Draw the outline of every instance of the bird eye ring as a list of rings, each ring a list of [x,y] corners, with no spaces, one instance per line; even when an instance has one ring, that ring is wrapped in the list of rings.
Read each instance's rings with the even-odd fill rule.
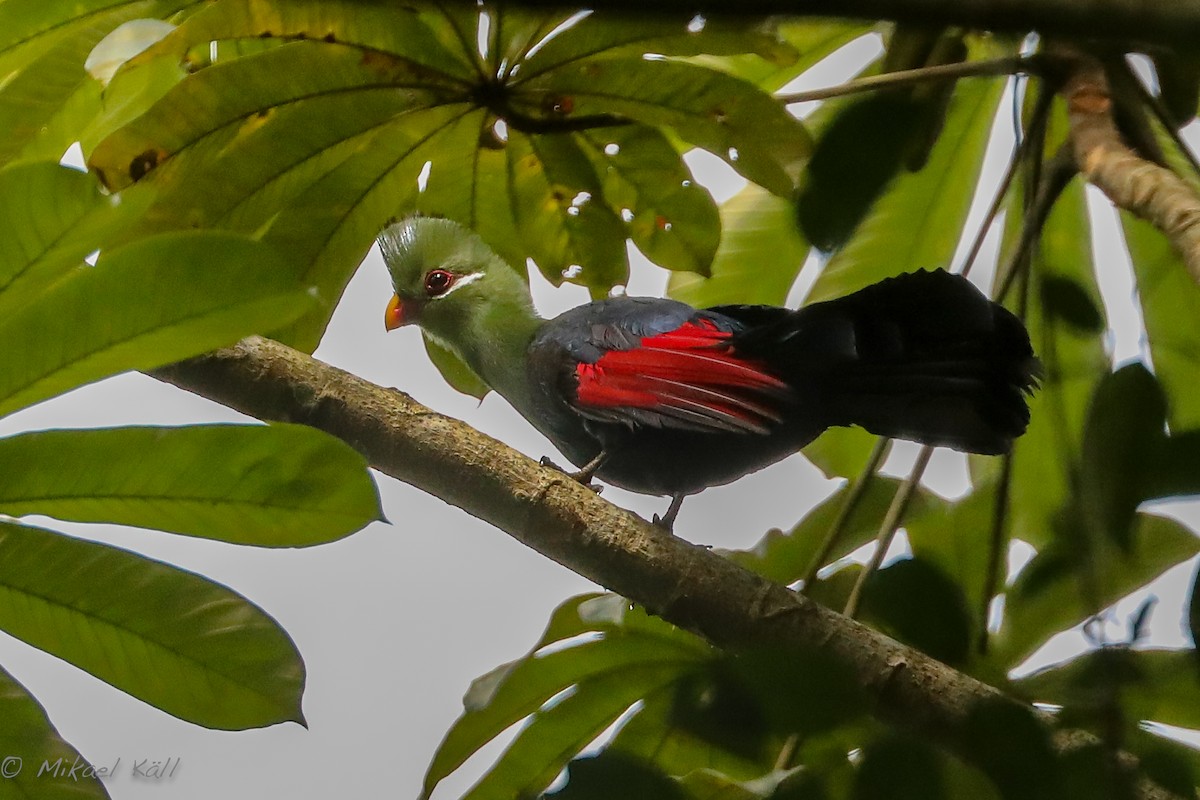
[[[437,297],[446,293],[451,287],[455,281],[456,276],[452,273],[446,270],[440,269],[430,270],[425,277],[425,291],[431,297]]]

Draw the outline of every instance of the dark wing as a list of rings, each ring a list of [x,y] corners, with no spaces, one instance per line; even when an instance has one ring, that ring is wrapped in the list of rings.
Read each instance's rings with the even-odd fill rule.
[[[741,357],[729,341],[742,326],[738,321],[710,312],[697,312],[669,301],[658,301],[667,305],[626,302],[596,309],[586,333],[588,348],[572,348],[580,358],[574,366],[574,392],[569,404],[585,418],[608,423],[716,432],[766,434],[781,421],[792,391],[760,361]]]

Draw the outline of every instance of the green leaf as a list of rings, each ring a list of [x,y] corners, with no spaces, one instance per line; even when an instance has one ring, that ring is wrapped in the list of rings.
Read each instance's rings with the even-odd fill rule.
[[[1141,363],[1133,363],[1107,376],[1099,384],[1093,397],[1085,424],[1081,458],[1078,510],[1089,539],[1096,535],[1104,536],[1126,552],[1131,547],[1132,525],[1138,505],[1145,499],[1145,477],[1153,467],[1164,445],[1166,412],[1165,399],[1153,375]]]
[[[243,729],[288,721],[304,722],[299,702],[304,682],[304,666],[288,635],[258,607],[226,588],[178,568],[125,551],[28,526],[0,521],[0,628],[179,718],[210,728]]]
[[[994,482],[978,485],[971,494],[953,503],[945,503],[916,518],[906,517],[904,524],[914,556],[931,565],[935,565],[942,576],[949,578],[961,594],[970,619],[978,619],[978,610],[983,607],[983,590],[988,567],[992,528],[997,498]],[[1003,591],[1004,586],[1000,585],[996,590]]]
[[[556,106],[570,105],[572,118],[606,113],[650,125],[667,127],[684,140],[722,158],[743,176],[784,197],[791,192],[798,169],[810,152],[811,143],[805,128],[772,98],[745,81],[685,62],[636,58],[601,58],[569,63],[522,84],[522,89],[534,96],[558,98]]]
[[[1093,651],[1065,663],[1041,670],[1016,682],[1023,694],[1037,701],[1072,707],[1096,705],[1101,693],[1118,690],[1122,712],[1131,719],[1152,721],[1188,728],[1200,728],[1200,681],[1196,681],[1196,667],[1193,652],[1186,650],[1150,649],[1139,650],[1112,647]],[[1113,685],[1113,677],[1119,684]]]
[[[613,208],[620,210],[634,244],[652,261],[668,269],[708,274],[721,237],[722,228],[716,205],[708,191],[695,183],[690,173],[665,135],[656,129],[642,125],[628,125],[605,130],[584,132],[580,135],[603,186],[603,200]]]
[[[447,732],[426,773],[424,792],[427,797],[444,777],[455,771],[474,752],[516,722],[540,710],[551,720],[543,724],[555,728],[566,712],[557,710],[560,705],[542,706],[571,686],[583,713],[605,715],[613,711],[611,719],[623,712],[640,694],[617,708],[596,695],[622,685],[622,676],[630,676],[645,692],[690,669],[707,657],[707,650],[699,641],[664,622],[647,617],[644,612],[627,612],[627,601],[615,596],[573,598],[557,610],[545,635],[534,650],[524,658],[501,666],[476,681],[466,695],[464,713]],[[581,720],[577,729],[567,720],[563,722],[573,736],[585,737],[564,749],[548,752],[535,743],[518,744],[521,739],[537,735],[528,727],[513,745],[515,751],[497,777],[487,777],[480,786],[513,788],[520,779],[522,787],[539,792],[571,757],[600,732],[590,733],[592,722]],[[539,771],[558,763],[543,785],[535,786],[542,773],[532,774],[518,763],[522,758],[531,758]],[[587,632],[604,634],[602,638],[583,641],[542,653],[543,648]]]
[[[567,784],[559,790],[542,796],[548,800],[609,800],[613,798],[655,798],[659,800],[686,800],[689,796],[677,783],[645,761],[611,749],[607,749],[596,755],[576,759],[567,764]]]
[[[1200,397],[1194,390],[1194,376],[1200,372],[1200,331],[1194,323],[1200,316],[1200,289],[1187,271],[1177,251],[1159,230],[1127,213],[1122,213],[1122,224],[1129,249],[1155,374],[1168,396],[1169,421],[1174,431],[1200,427]]]
[[[1070,561],[1049,546],[1039,553],[1021,573],[1007,594],[1005,617],[996,639],[996,654],[1000,662],[1011,668],[1024,661],[1033,650],[1051,636],[1083,622],[1096,611],[1090,605],[1092,598],[1081,597],[1077,574]],[[1200,552],[1200,540],[1184,526],[1170,519],[1139,513],[1134,524],[1138,526],[1133,539],[1133,546],[1126,554],[1112,545],[1094,552],[1091,560],[1096,602],[1101,610],[1152,580],[1166,570]]]
[[[1044,366],[1044,375],[1039,389],[1029,400],[1031,420],[1027,433],[1015,443],[1011,484],[1011,531],[1038,549],[1051,542],[1059,514],[1066,507],[1072,492],[1072,472],[1080,462],[1084,424],[1095,386],[1110,370],[1101,333],[1079,327],[1061,313],[1061,305],[1047,305],[1047,294],[1040,289],[1045,281],[1073,283],[1095,308],[1102,308],[1092,257],[1089,219],[1082,185],[1077,181],[1070,183],[1052,209],[1042,232],[1040,248],[1035,252],[1026,322],[1033,346]],[[1009,210],[1011,223],[1006,235],[1006,250],[1014,243],[1020,220],[1015,199]]]
[[[0,172],[0,238],[7,244],[0,252],[0,309],[14,309],[30,302],[49,283],[80,264],[97,245],[86,235],[80,235],[79,227],[85,228],[97,218],[112,220],[113,203],[102,195],[94,178],[87,174],[52,163],[39,162],[12,166]]]
[[[290,266],[281,254],[254,241],[232,234],[195,232],[164,235],[146,239],[105,254],[95,267],[83,265],[17,310],[0,318],[0,350],[8,354],[6,369],[0,373],[0,416],[80,385],[127,370],[152,368],[210,350],[287,322],[307,309],[309,297],[297,288]]]
[[[488,773],[464,796],[464,800],[501,800],[530,795],[545,789],[567,763],[598,736],[634,703],[659,687],[676,679],[679,671],[677,666],[644,665],[604,674],[575,686],[573,693],[535,713],[525,727]]]
[[[830,428],[803,449],[804,456],[828,478],[841,477],[852,479],[857,478],[863,471],[880,438],[862,428],[856,426]],[[891,450],[892,443],[888,441],[884,443],[883,464]]]
[[[854,100],[838,109],[823,131],[806,168],[796,201],[797,220],[802,233],[823,251],[833,251],[846,243],[876,200],[900,170],[912,136],[920,120],[920,107],[910,97],[889,93],[878,93]]]
[[[110,796],[93,770],[104,769],[106,765],[96,765],[92,770],[74,748],[61,737],[36,699],[8,673],[0,668],[0,753],[2,757],[3,776],[0,780],[0,794],[7,798],[36,798],[40,800],[106,800]],[[78,763],[81,767],[70,777],[57,778],[39,773],[42,764],[60,764],[65,772]],[[15,775],[11,771],[14,766],[19,770]]]
[[[958,750],[983,771],[996,785],[1005,800],[1048,800],[1062,796],[1059,792],[1059,765],[1051,745],[1049,728],[1036,716],[1032,708],[1003,697],[978,703],[969,710],[958,740]]]
[[[982,166],[982,160],[1003,87],[1002,81],[961,82],[954,94],[943,131],[923,170],[898,177],[880,198],[848,243],[829,260],[812,290],[810,302],[843,296],[890,276],[917,269],[949,266],[960,237]]]
[[[863,748],[861,760],[858,765],[852,796],[855,800],[933,800],[948,797],[943,777],[940,754],[929,745],[913,738],[890,735],[876,740]]]
[[[342,442],[305,426],[277,424],[266,426],[217,425],[176,428],[140,427],[36,432],[0,439],[0,464],[10,465],[9,476],[0,486],[0,511],[13,517],[36,513],[73,521],[125,524],[238,543],[277,547],[311,545],[339,539],[381,517],[377,494],[361,456]]]
[[[770,531],[750,550],[733,552],[729,556],[733,561],[777,583],[788,584],[802,578],[844,502],[847,488],[843,488],[816,507],[789,532]],[[830,554],[829,563],[838,560],[874,538],[879,525],[899,486],[898,480],[876,476],[867,488],[837,547]],[[910,502],[905,524],[911,524],[931,513],[944,512],[946,502],[923,489],[918,489]]]
[[[670,275],[667,292],[670,297],[700,308],[736,303],[783,305],[810,249],[795,227],[793,204],[788,200],[777,196],[754,184],[749,184],[719,207],[721,239],[707,277],[678,273]]]
[[[863,609],[864,615],[899,640],[913,646],[951,666],[962,665],[966,660],[970,651],[972,627],[970,611],[967,607],[963,590],[933,562],[918,557],[901,560],[872,574],[865,587]]]
[[[777,22],[779,36],[800,54],[794,62],[781,64],[750,55],[723,56],[702,54],[692,58],[696,63],[715,68],[751,82],[767,91],[776,92],[817,63],[843,46],[871,32],[871,28],[866,24],[839,20],[819,21],[812,19],[784,19]]]
[[[77,140],[84,123],[100,110],[100,85],[90,78],[83,67],[88,53],[107,33],[126,21],[142,17],[167,16],[196,3],[183,0],[85,0],[73,3],[36,0],[8,0],[0,10],[0,71],[5,77],[0,92],[0,164],[20,158],[52,158],[57,160],[71,143]]]

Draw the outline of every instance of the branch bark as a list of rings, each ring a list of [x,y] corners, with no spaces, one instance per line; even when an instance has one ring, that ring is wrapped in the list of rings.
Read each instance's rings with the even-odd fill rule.
[[[739,566],[701,546],[693,545],[607,502],[566,475],[544,466],[458,421],[432,411],[398,390],[385,389],[273,341],[253,336],[230,348],[155,371],[156,377],[256,417],[307,424],[339,437],[361,452],[374,468],[441,498],[486,521],[553,560],[724,648],[763,646],[822,649],[850,671],[873,702],[875,716],[961,751],[968,715],[982,703],[1014,702],[993,688]],[[1139,798],[1169,798],[1157,787],[1144,782]]]
[[[1200,36],[1200,5],[1189,2],[1161,2],[1157,0],[740,0],[735,5],[723,0],[662,0],[650,6],[642,0],[593,0],[586,6],[603,11],[619,11],[643,16],[652,12],[751,15],[780,15],[855,18],[873,22],[880,19],[937,26],[955,25],[969,28],[1024,33],[1032,31],[1069,37],[1170,44],[1191,48]],[[581,0],[522,0],[522,6],[579,10]]]
[[[1060,91],[1068,106],[1071,144],[1076,164],[1087,180],[1097,186],[1117,205],[1149,221],[1165,234],[1180,253],[1194,279],[1200,284],[1200,197],[1179,175],[1140,156],[1124,143],[1114,118],[1114,103],[1104,68],[1098,60],[1077,52],[1070,55],[1070,69]]]

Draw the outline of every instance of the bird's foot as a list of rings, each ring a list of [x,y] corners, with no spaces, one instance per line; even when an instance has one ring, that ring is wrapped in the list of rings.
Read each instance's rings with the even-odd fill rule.
[[[585,486],[598,494],[602,492],[603,487],[597,484],[592,483],[592,477],[602,461],[604,456],[603,452],[578,471],[568,471],[545,455],[538,460],[542,466],[553,468]]]
[[[673,496],[669,507],[664,516],[660,518],[657,514],[653,515],[652,520],[652,524],[664,529],[669,533],[673,533],[673,527],[686,495],[680,494]]]

